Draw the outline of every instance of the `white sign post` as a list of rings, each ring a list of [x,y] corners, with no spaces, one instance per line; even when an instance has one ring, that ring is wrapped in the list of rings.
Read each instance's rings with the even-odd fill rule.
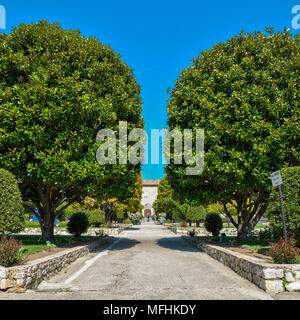
[[[285,220],[283,203],[282,196],[281,183],[282,185],[282,179],[281,175],[280,170],[277,171],[272,173],[270,177],[271,177],[272,182],[272,186],[274,187],[278,186],[280,198],[280,202],[282,215],[283,228],[284,232],[284,237],[286,241],[287,239],[287,234]]]

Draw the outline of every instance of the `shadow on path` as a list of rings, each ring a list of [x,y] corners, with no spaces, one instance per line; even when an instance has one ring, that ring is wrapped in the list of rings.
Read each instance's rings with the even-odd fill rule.
[[[161,247],[168,249],[180,251],[197,252],[205,252],[201,249],[198,249],[193,247],[189,244],[179,237],[166,237],[168,238],[163,238],[159,239],[156,243]]]
[[[114,245],[112,246],[114,247],[109,248],[109,251],[113,251],[124,250],[129,249],[135,246],[141,242],[139,241],[126,238],[121,238],[121,241],[120,241]],[[103,251],[104,249],[105,251],[105,247],[103,248],[99,248],[91,250],[90,252],[94,253]]]

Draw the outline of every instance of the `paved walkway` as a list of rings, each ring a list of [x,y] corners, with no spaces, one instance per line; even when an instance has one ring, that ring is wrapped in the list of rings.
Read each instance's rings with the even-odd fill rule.
[[[147,222],[141,225],[133,227],[120,234],[117,240],[109,250],[102,252],[94,252],[79,259],[49,280],[41,284],[38,290],[30,290],[22,294],[0,293],[0,299],[97,299],[101,300],[110,299],[178,299],[182,300],[205,299],[272,299],[271,296],[248,281],[242,278],[230,269],[206,254],[195,249],[163,226]]]

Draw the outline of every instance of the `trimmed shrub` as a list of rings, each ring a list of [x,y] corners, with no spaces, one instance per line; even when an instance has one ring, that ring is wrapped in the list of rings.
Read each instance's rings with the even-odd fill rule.
[[[25,224],[25,228],[40,228],[40,223],[37,221],[26,221]]]
[[[282,188],[282,193],[286,225],[288,237],[293,237],[300,240],[300,198],[299,194],[300,186],[300,166],[296,167],[291,167],[282,169],[281,172],[283,181]],[[278,188],[273,188],[270,196],[268,205],[265,216],[270,220],[270,226],[272,227],[274,235],[278,239],[283,236],[283,230],[282,219],[279,195]]]
[[[0,243],[0,265],[6,267],[10,267],[18,263],[22,260],[22,254],[20,254],[20,250],[22,246],[22,241],[18,241],[16,240],[12,237],[8,240],[6,236],[4,234]]]
[[[99,209],[94,209],[96,210],[87,211],[85,212],[88,218],[89,225],[93,227],[100,227],[103,223],[104,225],[105,219],[105,215],[103,211]]]
[[[123,224],[132,224],[132,220],[131,222],[130,218],[127,218],[123,220]]]
[[[187,209],[186,219],[190,221],[195,222],[199,225],[199,223],[205,221],[205,220],[207,213],[206,209],[202,206],[201,205],[199,206],[189,206]]]
[[[63,222],[59,222],[59,225],[58,223],[57,227],[62,228],[67,228],[68,222],[69,221],[61,221]]]
[[[206,230],[209,232],[211,232],[213,235],[214,236],[218,237],[220,232],[223,228],[223,224],[222,219],[219,214],[215,213],[210,213],[208,214],[207,214],[204,225]]]
[[[23,207],[23,204],[21,195],[16,178],[9,172],[3,169],[0,169],[0,234],[15,233],[22,231],[25,227],[25,211]]]
[[[86,214],[82,212],[77,212],[72,215],[69,222],[68,221],[67,229],[69,233],[73,234],[77,237],[78,237],[83,233],[87,232],[88,226],[88,219]]]
[[[300,254],[300,250],[295,246],[294,239],[292,236],[290,239],[286,241],[282,238],[276,243],[270,243],[271,247],[269,251],[269,253],[272,258],[274,263],[281,264],[292,264],[296,262],[296,257]]]

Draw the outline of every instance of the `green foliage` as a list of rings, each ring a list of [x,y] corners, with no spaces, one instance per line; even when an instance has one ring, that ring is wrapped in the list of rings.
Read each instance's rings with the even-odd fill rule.
[[[172,197],[173,195],[173,191],[167,179],[167,176],[164,176],[160,181],[158,185],[158,198],[165,198]]]
[[[51,249],[52,248],[56,248],[57,246],[53,243],[49,241],[46,241],[46,243],[47,247]]]
[[[274,33],[269,27],[266,35],[262,32],[248,33],[243,32],[224,43],[217,43],[212,49],[202,52],[187,69],[183,70],[172,91],[167,109],[169,130],[178,129],[182,131],[187,128],[205,130],[205,164],[203,173],[198,176],[186,176],[186,162],[181,165],[174,164],[174,154],[170,155],[171,162],[166,168],[169,183],[174,190],[188,201],[196,199],[200,203],[219,201],[228,204],[234,201],[237,206],[239,218],[235,225],[239,230],[239,237],[246,237],[264,213],[266,206],[262,205],[271,190],[270,173],[284,167],[299,165],[300,154],[299,131],[300,83],[299,79],[300,37],[297,33],[295,37],[287,31]],[[246,210],[242,209],[249,205]]]
[[[25,228],[39,228],[40,226],[39,222],[37,221],[26,221],[25,224]]]
[[[100,227],[105,221],[105,216],[103,211],[99,209],[95,209],[93,210],[88,211],[90,210],[85,211],[86,214],[88,218],[89,225],[93,227]]]
[[[127,218],[123,220],[123,224],[132,224],[132,220],[131,222],[130,218]]]
[[[140,90],[132,71],[119,55],[115,53],[109,45],[105,45],[95,38],[82,36],[79,31],[63,30],[59,24],[42,21],[27,25],[21,24],[10,33],[0,35],[0,68],[1,72],[0,89],[0,166],[9,170],[21,180],[20,187],[24,200],[34,203],[43,219],[43,238],[53,238],[53,223],[56,215],[63,211],[67,205],[75,201],[80,201],[88,196],[101,200],[114,197],[121,201],[132,197],[137,176],[140,172],[140,165],[123,165],[118,163],[114,165],[99,165],[95,155],[98,148],[103,142],[95,141],[98,129],[107,128],[118,130],[119,121],[127,121],[129,130],[136,127],[143,128],[143,123]]]
[[[188,205],[184,204],[181,204],[174,200],[172,200],[173,213],[172,218],[173,220],[177,221],[181,221],[186,220]]]
[[[142,191],[143,185],[142,175],[141,173],[137,175],[136,183],[135,181],[134,186],[133,196],[127,199],[126,202],[126,211],[133,213],[140,212],[143,210],[143,205],[142,207],[141,202],[143,190]]]
[[[57,227],[62,228],[66,228],[68,224],[68,221],[61,221],[63,222],[59,222],[59,225],[58,223]]]
[[[184,213],[180,210],[184,208],[180,208],[181,203],[179,202],[178,197],[175,196],[174,191],[171,187],[167,179],[167,176],[164,176],[160,181],[158,187],[158,193],[156,201],[153,203],[153,207],[155,211],[156,214],[160,214],[162,213],[166,214],[166,219],[173,219],[180,220],[184,219]]]
[[[20,262],[21,257],[22,259],[22,254],[19,253],[22,246],[22,241],[18,241],[11,237],[10,236],[9,241],[5,235],[3,235],[0,244],[0,266],[6,267],[10,267]]]
[[[166,215],[166,219],[172,219],[181,220],[185,217],[180,207],[180,204],[176,201],[170,197],[165,198],[161,197],[160,197],[158,198],[157,198],[153,205],[155,212],[160,213],[165,213]]]
[[[282,188],[283,203],[288,237],[294,236],[296,239],[300,239],[300,198],[299,194],[300,186],[300,166],[296,167],[291,167],[283,169],[281,171],[283,181]],[[274,188],[270,195],[268,207],[266,211],[266,217],[271,221],[271,226],[278,237],[283,237],[283,232],[282,217],[280,203],[278,188]]]
[[[269,251],[269,253],[272,258],[274,263],[283,264],[292,264],[296,262],[296,259],[299,254],[300,256],[300,250],[295,246],[294,239],[292,236],[290,239],[286,241],[282,238],[277,242],[279,243],[271,243],[271,248]]]
[[[223,229],[223,223],[221,218],[219,214],[215,213],[211,213],[207,214],[204,225],[206,230],[209,232],[211,232],[215,237],[219,236],[220,231]]]
[[[258,234],[258,238],[261,240],[269,240],[274,239],[277,237],[274,234],[273,229],[271,228],[266,228],[261,230],[260,230]]]
[[[25,226],[25,212],[22,203],[22,199],[21,195],[16,178],[9,172],[3,169],[0,169],[0,233],[17,233],[23,230]]]
[[[78,213],[73,214],[69,222],[68,221],[67,229],[69,233],[73,234],[77,237],[79,237],[81,234],[86,232],[88,228],[88,219],[85,213],[81,212],[76,212]]]
[[[188,206],[187,211],[186,218],[187,220],[195,222],[195,221],[199,222],[200,221],[204,221],[206,217],[207,213],[206,209],[202,206]]]

